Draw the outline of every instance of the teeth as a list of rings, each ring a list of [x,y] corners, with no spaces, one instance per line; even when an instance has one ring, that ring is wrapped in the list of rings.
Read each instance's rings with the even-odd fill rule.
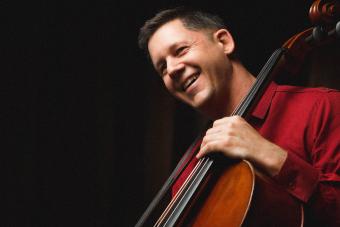
[[[197,78],[197,76],[192,76],[194,77],[189,78],[185,83],[183,86],[183,90],[185,91]]]

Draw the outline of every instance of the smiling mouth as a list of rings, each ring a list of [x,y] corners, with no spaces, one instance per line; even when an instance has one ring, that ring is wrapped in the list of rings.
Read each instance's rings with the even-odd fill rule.
[[[185,91],[197,80],[198,76],[199,75],[195,75],[191,77],[187,80],[185,82],[182,87],[182,90]]]

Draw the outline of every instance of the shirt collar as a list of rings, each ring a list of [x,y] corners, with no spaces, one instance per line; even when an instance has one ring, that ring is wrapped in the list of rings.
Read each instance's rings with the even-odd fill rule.
[[[278,85],[276,83],[272,82],[271,82],[262,96],[259,102],[256,106],[251,115],[255,117],[260,119],[264,119],[268,111],[271,104],[272,99],[274,95]]]

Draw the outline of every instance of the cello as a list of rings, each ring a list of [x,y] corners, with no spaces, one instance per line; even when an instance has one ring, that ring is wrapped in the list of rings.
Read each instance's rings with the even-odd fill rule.
[[[245,161],[232,161],[221,158],[215,158],[207,157],[200,160],[179,191],[157,219],[153,220],[153,211],[158,211],[158,203],[166,192],[171,187],[171,183],[178,177],[178,173],[182,171],[186,161],[180,162],[180,167],[175,170],[171,177],[154,200],[138,222],[136,226],[235,226],[246,225],[267,226],[271,225],[268,219],[273,219],[275,226],[294,226],[303,225],[303,213],[302,206],[296,201],[286,192],[274,184],[262,174],[254,169],[252,165]],[[246,118],[251,109],[256,105],[257,101],[272,79],[279,73],[279,69],[284,63],[293,65],[291,59],[301,56],[292,54],[294,49],[297,45],[292,45],[300,40],[308,46],[311,44],[324,42],[329,37],[335,36],[338,32],[338,26],[333,29],[327,30],[324,25],[315,29],[311,29],[287,42],[284,47],[277,50],[274,53],[258,76],[255,83],[247,95],[233,113],[232,115],[238,115]],[[292,210],[296,212],[296,215],[286,216],[280,219],[280,215],[274,213],[276,207],[283,210]],[[261,207],[263,200],[271,200],[272,207]],[[336,2],[327,9],[338,9],[338,4]],[[184,158],[187,159],[195,152],[190,152]],[[193,147],[197,149],[200,139]],[[255,218],[262,217],[266,216],[266,218],[261,220]],[[321,36],[326,33],[326,39]],[[320,4],[325,1],[317,1]],[[292,67],[294,72],[296,68]],[[253,208],[256,203],[256,209]]]

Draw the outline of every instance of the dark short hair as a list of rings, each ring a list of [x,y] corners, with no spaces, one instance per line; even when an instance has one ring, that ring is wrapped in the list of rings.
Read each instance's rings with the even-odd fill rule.
[[[206,29],[215,30],[221,29],[226,27],[223,21],[219,16],[215,15],[205,12],[197,10],[187,8],[183,7],[174,8],[161,11],[152,18],[146,21],[144,25],[141,29],[138,37],[138,41],[139,47],[143,50],[148,54],[148,43],[152,35],[163,25],[171,21],[176,19],[180,19],[183,24],[187,29],[194,30],[202,30]]]

